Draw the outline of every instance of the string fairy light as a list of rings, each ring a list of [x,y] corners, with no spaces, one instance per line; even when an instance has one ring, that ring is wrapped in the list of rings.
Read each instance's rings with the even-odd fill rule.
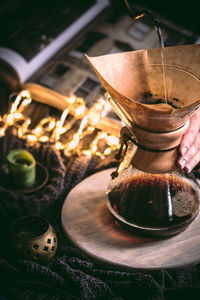
[[[12,104],[9,113],[3,116],[2,120],[3,125],[0,129],[0,137],[4,136],[6,131],[8,127],[14,124],[18,121],[21,120],[25,120],[24,116],[23,115],[23,111],[32,101],[29,91],[23,90],[17,96],[15,100]],[[26,120],[29,123],[30,125],[30,121]]]
[[[11,106],[9,113],[3,116],[0,116],[0,137],[4,136],[8,127],[12,126],[16,128],[17,136],[26,139],[32,146],[36,143],[49,143],[57,149],[63,152],[65,156],[69,156],[75,153],[77,154],[84,155],[88,157],[97,156],[103,159],[119,148],[119,138],[99,129],[97,130],[98,125],[105,113],[105,102],[101,100],[97,101],[90,109],[86,109],[85,102],[83,98],[73,96],[67,97],[67,101],[68,105],[62,112],[60,119],[49,116],[40,120],[36,127],[30,129],[31,119],[26,117],[23,112],[26,107],[32,102],[31,95],[26,89],[17,94]],[[93,138],[89,143],[88,148],[81,148],[79,145],[81,140],[89,136]],[[79,126],[73,134],[72,139],[66,138],[67,142],[61,140],[62,136],[70,136],[70,130],[76,128],[78,122],[79,122]],[[103,141],[103,148],[102,146],[101,141]],[[68,118],[69,114],[72,117]]]
[[[82,120],[81,122],[78,130],[77,133],[74,134],[73,137],[72,141],[67,145],[67,150],[63,152],[66,154],[67,153],[68,155],[68,152],[74,150],[78,145],[81,138],[82,133],[85,127],[88,122],[88,117],[89,116],[85,115]]]
[[[69,105],[70,103],[69,107],[64,110],[61,116],[61,118],[60,120],[56,122],[55,127],[50,139],[51,142],[57,142],[59,139],[61,134],[62,134],[66,131],[63,127],[63,125],[69,113],[72,108],[72,106],[76,99],[74,96],[73,96],[68,99]]]

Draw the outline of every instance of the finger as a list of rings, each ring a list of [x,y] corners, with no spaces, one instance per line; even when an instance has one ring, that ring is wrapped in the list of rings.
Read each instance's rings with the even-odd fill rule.
[[[198,134],[200,129],[200,121],[199,123],[200,117],[200,107],[196,112],[195,111],[190,119],[190,122],[188,130],[186,132],[183,137],[179,150],[181,155],[184,155],[185,153],[191,145]]]
[[[184,169],[187,173],[190,173],[195,166],[199,163],[200,159],[200,151],[198,151],[198,152],[195,156],[191,158],[191,160],[186,163]]]
[[[188,151],[190,147],[193,143],[194,141],[197,137],[199,133],[199,123],[198,125],[197,121],[200,122],[195,118],[191,119],[189,127],[187,131],[184,135],[182,140],[181,143],[179,150],[181,155],[184,156],[187,151]]]
[[[195,139],[193,143],[184,155],[179,158],[178,163],[179,167],[180,167],[186,171],[186,172],[190,172],[196,165],[199,162],[200,158],[200,135],[197,136],[199,137]]]

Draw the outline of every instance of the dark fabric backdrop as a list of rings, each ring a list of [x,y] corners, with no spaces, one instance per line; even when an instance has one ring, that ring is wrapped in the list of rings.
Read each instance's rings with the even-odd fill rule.
[[[97,171],[94,160],[82,157],[72,157],[69,159],[64,159],[60,153],[55,151],[50,147],[46,145],[42,145],[39,147],[30,147],[25,142],[8,133],[6,136],[0,139],[0,168],[6,163],[6,155],[11,149],[20,147],[27,149],[32,152],[36,159],[48,167],[50,178],[45,187],[32,194],[22,195],[17,194],[11,191],[7,191],[0,185],[0,235],[1,239],[0,244],[0,299],[4,300],[9,299],[15,300],[20,299],[32,300],[39,299],[47,300],[48,299],[80,299],[85,300],[108,299],[116,300],[149,299],[199,299],[200,291],[200,265],[195,266],[172,271],[161,270],[153,273],[125,272],[102,268],[85,254],[70,243],[63,233],[60,221],[62,204],[70,190],[78,183],[89,175]],[[12,249],[9,237],[11,223],[17,218],[26,215],[41,215],[48,219],[56,231],[58,238],[59,245],[57,253],[52,262],[47,265],[43,265],[32,261],[22,259],[17,257]],[[109,164],[103,168],[111,166]]]

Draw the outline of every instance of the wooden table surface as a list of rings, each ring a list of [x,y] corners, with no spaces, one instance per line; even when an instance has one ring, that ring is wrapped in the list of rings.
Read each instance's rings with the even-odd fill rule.
[[[73,188],[67,197],[63,205],[61,216],[62,223],[64,231],[74,244],[84,251],[97,262],[108,268],[122,270],[133,270],[137,269],[144,270],[157,270],[163,268],[168,269],[179,268],[190,265],[194,265],[200,262],[200,216],[198,215],[194,221],[189,226],[186,230],[173,237],[162,239],[140,237],[127,232],[116,225],[106,205],[105,198],[108,183],[110,179],[110,175],[113,169],[107,169],[88,177]]]

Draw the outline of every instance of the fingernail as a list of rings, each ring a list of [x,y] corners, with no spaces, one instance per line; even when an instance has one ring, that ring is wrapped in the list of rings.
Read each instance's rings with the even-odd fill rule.
[[[184,167],[185,172],[190,173],[191,171],[191,166],[188,165]]]
[[[186,146],[182,149],[181,154],[183,155],[187,152],[188,148]]]
[[[185,167],[186,161],[184,158],[183,160],[182,160],[178,162],[179,166],[183,169]]]

